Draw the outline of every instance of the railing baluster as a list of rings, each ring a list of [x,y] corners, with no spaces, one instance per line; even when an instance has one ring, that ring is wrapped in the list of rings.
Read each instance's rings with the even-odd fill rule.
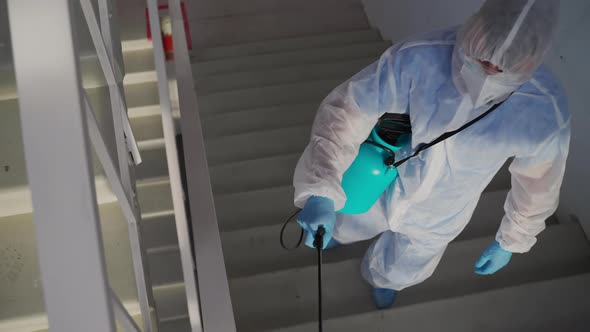
[[[137,204],[133,178],[130,172],[129,156],[127,151],[131,151],[136,164],[142,161],[128,119],[122,85],[123,75],[120,64],[121,58],[117,59],[114,51],[113,32],[110,25],[111,12],[109,0],[100,0],[99,5],[101,25],[102,29],[98,25],[92,4],[89,0],[79,0],[99,59],[99,61],[108,84],[110,93],[116,144],[118,165],[114,163],[96,123],[87,95],[85,100],[92,141],[108,179],[127,220],[131,252],[139,303],[145,332],[153,331],[151,315],[154,304],[146,261],[146,252],[141,240],[140,222],[141,216]]]

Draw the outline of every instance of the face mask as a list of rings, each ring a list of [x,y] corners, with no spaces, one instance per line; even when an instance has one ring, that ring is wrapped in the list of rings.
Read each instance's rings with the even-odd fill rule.
[[[487,75],[479,64],[463,56],[463,63],[460,74],[465,83],[465,88],[473,103],[473,107],[477,108],[493,102],[495,103],[500,101],[518,88],[520,84],[499,79],[495,77],[497,75]]]

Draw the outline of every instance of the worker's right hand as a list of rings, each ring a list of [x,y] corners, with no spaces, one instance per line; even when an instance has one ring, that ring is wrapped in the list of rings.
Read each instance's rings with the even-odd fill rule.
[[[314,241],[316,233],[319,227],[323,226],[325,230],[325,233],[323,237],[323,245],[322,249],[325,249],[332,237],[332,233],[336,220],[336,215],[333,200],[325,197],[317,196],[311,196],[308,200],[299,215],[297,221],[306,233],[305,239],[305,243],[309,248],[314,248]]]

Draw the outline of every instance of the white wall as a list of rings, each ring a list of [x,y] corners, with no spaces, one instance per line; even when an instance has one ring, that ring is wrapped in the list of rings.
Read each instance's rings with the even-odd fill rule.
[[[572,137],[569,160],[563,187],[559,213],[560,220],[565,220],[573,218],[580,220],[586,229],[586,233],[590,235],[590,99],[585,98],[590,92],[590,64],[588,60],[590,53],[590,2],[586,0],[562,0],[558,36],[554,49],[546,61],[562,80],[568,94],[572,119]],[[415,0],[411,1],[397,0],[362,0],[371,24],[380,30],[384,38],[395,42],[414,34],[459,24],[479,7],[483,0]]]
[[[562,7],[560,15],[560,27],[556,44],[555,50],[546,61],[560,77],[568,93],[570,110],[572,117],[572,137],[570,149],[570,155],[562,192],[560,209],[562,213],[561,217],[573,217],[579,219],[585,227],[586,233],[590,235],[590,104],[588,97],[590,82],[590,63],[587,58],[590,53],[590,2],[586,0],[568,0],[562,2]]]
[[[396,42],[413,34],[426,32],[459,24],[463,22],[465,18],[478,9],[483,0],[414,0],[410,1],[402,0],[362,0],[364,6],[371,25],[379,29],[385,39]]]

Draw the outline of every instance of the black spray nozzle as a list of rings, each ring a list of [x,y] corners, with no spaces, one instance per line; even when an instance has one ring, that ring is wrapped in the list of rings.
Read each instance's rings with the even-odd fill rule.
[[[317,231],[315,235],[313,246],[318,249],[323,249],[324,246],[323,241],[323,237],[325,234],[325,229],[323,226],[319,226]]]

